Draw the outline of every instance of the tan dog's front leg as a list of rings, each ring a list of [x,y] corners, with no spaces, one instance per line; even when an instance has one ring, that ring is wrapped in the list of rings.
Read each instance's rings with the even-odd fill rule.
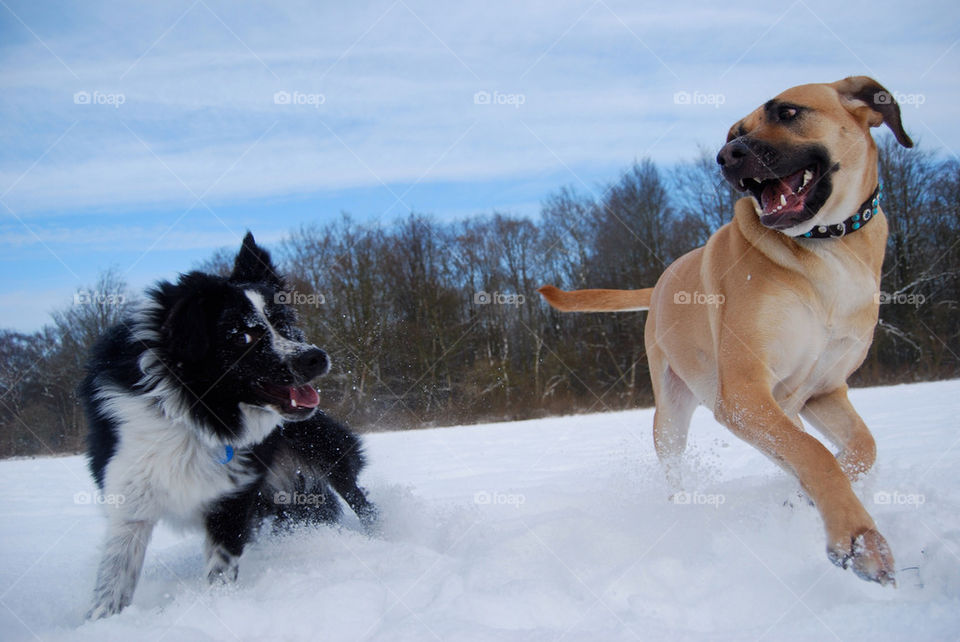
[[[889,546],[877,530],[874,522],[854,493],[849,480],[837,460],[820,441],[799,429],[783,411],[769,392],[756,386],[762,377],[753,378],[740,373],[736,380],[726,379],[714,412],[717,419],[736,435],[754,446],[792,472],[818,508],[824,522],[827,538],[827,555],[833,563],[844,568],[850,566],[859,577],[885,585],[895,584],[894,561]]]
[[[809,400],[800,413],[840,449],[839,460],[840,466],[850,479],[854,480],[869,471],[876,458],[876,448],[875,441],[866,425],[847,398],[847,385],[832,392]]]

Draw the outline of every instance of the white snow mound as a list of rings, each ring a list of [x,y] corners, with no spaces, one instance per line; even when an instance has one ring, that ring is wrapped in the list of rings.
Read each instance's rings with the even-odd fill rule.
[[[367,538],[351,514],[343,526],[300,530],[289,536],[263,536],[244,552],[236,585],[208,588],[202,574],[202,534],[157,529],[132,606],[116,617],[85,623],[106,519],[90,499],[94,486],[81,457],[0,461],[0,640],[591,640],[903,640],[956,639],[960,627],[960,380],[852,391],[852,400],[878,439],[878,464],[855,488],[894,551],[899,589],[870,584],[828,563],[820,516],[798,493],[798,485],[756,451],[736,439],[701,408],[694,417],[682,500],[672,504],[651,444],[652,409],[486,425],[370,435],[366,439],[370,463],[362,480],[383,513],[383,537]]]

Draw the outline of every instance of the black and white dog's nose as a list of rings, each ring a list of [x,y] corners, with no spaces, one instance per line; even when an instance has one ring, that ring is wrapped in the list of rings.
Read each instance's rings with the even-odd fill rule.
[[[314,346],[312,346],[293,357],[291,365],[293,371],[304,381],[308,381],[314,378],[325,374],[329,371],[330,363],[328,356],[325,351]]]

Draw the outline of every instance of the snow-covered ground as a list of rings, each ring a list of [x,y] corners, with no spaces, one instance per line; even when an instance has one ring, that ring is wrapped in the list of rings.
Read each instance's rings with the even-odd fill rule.
[[[86,502],[94,489],[81,457],[0,461],[0,638],[7,640],[614,640],[718,639],[731,640],[943,640],[960,638],[960,381],[857,390],[851,397],[878,440],[878,465],[856,489],[893,548],[898,570],[898,590],[865,582],[827,562],[819,516],[797,493],[797,484],[699,410],[694,418],[687,476],[688,504],[671,503],[651,445],[651,409],[499,424],[372,435],[367,438],[370,463],[363,480],[383,512],[383,537],[366,538],[353,517],[342,526],[262,537],[243,554],[237,585],[209,588],[202,576],[201,535],[159,529],[148,551],[144,573],[131,607],[115,618],[85,623],[105,520],[97,507]]]

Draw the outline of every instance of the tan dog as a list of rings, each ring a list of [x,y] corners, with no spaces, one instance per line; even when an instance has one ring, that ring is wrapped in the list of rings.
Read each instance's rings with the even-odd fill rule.
[[[645,342],[656,403],[654,443],[671,483],[679,487],[678,460],[685,447],[691,415],[698,403],[712,409],[717,420],[795,475],[820,512],[825,525],[829,560],[846,569],[849,564],[860,578],[895,585],[894,559],[886,542],[849,483],[872,467],[876,453],[874,438],[848,400],[846,380],[865,359],[878,317],[878,296],[888,225],[878,205],[877,150],[869,129],[886,123],[905,147],[914,145],[902,128],[899,108],[887,90],[868,77],[852,77],[830,84],[810,84],[789,89],[733,125],[717,158],[726,179],[738,190],[753,194],[736,202],[733,220],[719,229],[707,242],[670,265],[652,289],[562,291],[548,285],[539,290],[551,305],[562,311],[617,311],[650,309],[645,328]],[[801,415],[840,449],[837,457],[802,428]]]

